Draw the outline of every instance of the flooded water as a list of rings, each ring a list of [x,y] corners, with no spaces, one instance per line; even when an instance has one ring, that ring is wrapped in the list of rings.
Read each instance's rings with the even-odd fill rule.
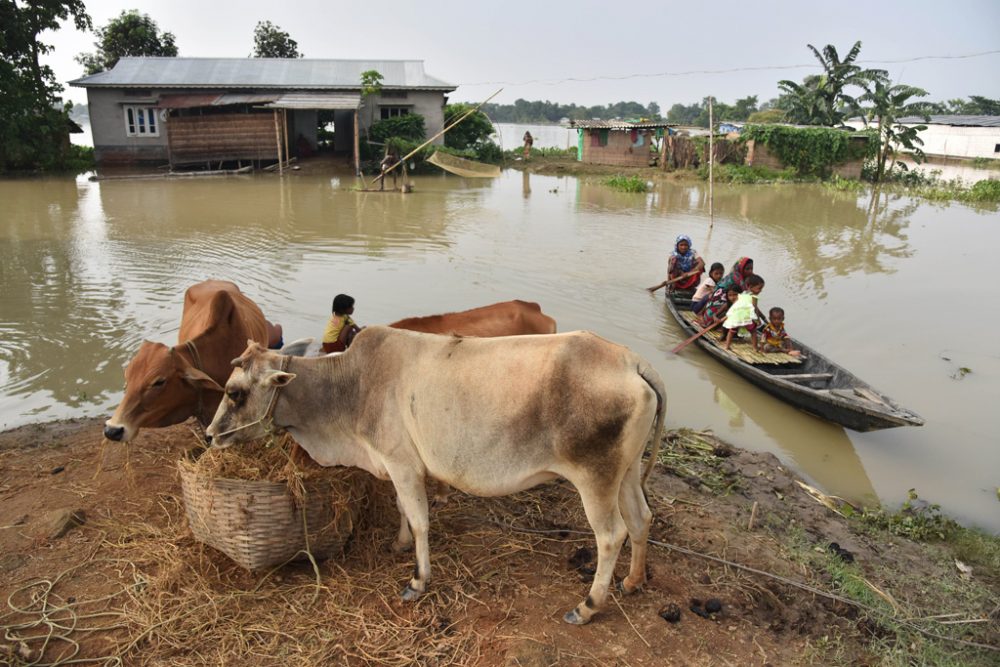
[[[533,148],[558,148],[565,149],[577,146],[577,130],[564,127],[559,125],[495,123],[495,140],[505,151],[523,146],[523,138],[525,131],[530,131],[533,136]]]
[[[876,497],[897,505],[911,488],[965,522],[1000,532],[1000,456],[991,415],[1000,385],[1000,354],[990,335],[1000,326],[1000,311],[989,298],[1000,230],[1000,212],[957,204],[931,204],[893,195],[876,201],[811,185],[715,187],[715,224],[708,234],[707,191],[701,184],[664,183],[648,194],[623,194],[595,182],[508,172],[494,181],[474,181],[448,176],[418,178],[414,195],[355,193],[349,174],[302,171],[280,178],[274,175],[216,179],[91,181],[67,179],[0,181],[0,428],[72,416],[107,414],[120,398],[123,366],[145,338],[174,343],[185,287],[207,278],[231,279],[285,327],[286,339],[321,335],[334,293],[345,292],[357,297],[356,318],[362,325],[462,309],[513,298],[538,301],[563,330],[590,329],[647,357],[662,373],[669,389],[668,425],[710,429],[739,446],[772,452],[826,492],[870,502]],[[666,255],[678,233],[689,233],[707,260],[732,264],[739,255],[750,255],[767,281],[761,304],[785,307],[788,330],[927,419],[927,426],[861,434],[809,417],[746,383],[695,347],[671,355],[682,334],[658,299],[643,289],[663,278]]]

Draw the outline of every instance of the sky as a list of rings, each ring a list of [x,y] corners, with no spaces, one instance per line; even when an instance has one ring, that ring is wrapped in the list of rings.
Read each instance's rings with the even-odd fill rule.
[[[863,43],[859,59],[864,66],[888,69],[892,81],[925,88],[930,102],[977,95],[1000,99],[1000,0],[895,0],[825,3],[803,0],[714,1],[710,3],[635,0],[622,6],[608,0],[467,2],[434,0],[357,3],[334,0],[236,1],[227,0],[84,0],[96,28],[133,7],[152,17],[163,31],[173,32],[181,57],[246,57],[251,53],[256,22],[267,19],[291,35],[306,58],[385,59],[423,59],[427,73],[458,86],[450,101],[480,101],[502,88],[493,102],[510,103],[519,98],[586,105],[606,104],[620,101],[657,102],[664,112],[675,103],[691,104],[713,94],[722,103],[756,94],[762,102],[777,96],[779,79],[799,80],[820,70],[807,45],[833,44],[843,56],[858,39]],[[94,49],[95,36],[65,24],[60,30],[42,33],[40,41],[55,47],[44,59],[63,84],[84,74],[74,55]],[[66,87],[63,98],[86,104],[84,89]]]

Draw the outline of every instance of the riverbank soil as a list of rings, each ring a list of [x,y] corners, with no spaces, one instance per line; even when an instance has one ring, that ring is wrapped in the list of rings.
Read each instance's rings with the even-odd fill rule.
[[[474,499],[457,492],[431,512],[432,579],[427,596],[405,604],[398,597],[413,567],[412,554],[388,552],[398,521],[390,489],[383,488],[373,517],[359,524],[345,554],[318,564],[318,575],[307,561],[264,572],[247,573],[218,552],[193,540],[183,510],[175,462],[195,443],[190,424],[143,432],[131,446],[102,442],[100,419],[83,419],[27,426],[0,435],[0,664],[22,665],[118,655],[125,665],[253,664],[258,665],[374,664],[387,665],[740,665],[991,664],[998,652],[930,637],[911,627],[977,644],[1000,644],[1000,568],[969,559],[970,573],[962,573],[949,547],[861,531],[825,505],[836,500],[809,494],[773,456],[734,449],[703,433],[671,431],[648,487],[653,518],[646,590],[631,596],[613,595],[605,609],[587,627],[568,626],[561,617],[586,595],[593,569],[594,542],[575,490],[558,482],[506,498]],[[628,545],[618,561],[617,578],[628,571]]]

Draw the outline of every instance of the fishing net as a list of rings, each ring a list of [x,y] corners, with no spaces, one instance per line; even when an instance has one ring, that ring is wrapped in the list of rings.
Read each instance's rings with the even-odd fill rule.
[[[463,177],[476,178],[492,178],[500,176],[500,168],[495,165],[486,164],[462,158],[449,154],[436,151],[427,161],[449,172]]]

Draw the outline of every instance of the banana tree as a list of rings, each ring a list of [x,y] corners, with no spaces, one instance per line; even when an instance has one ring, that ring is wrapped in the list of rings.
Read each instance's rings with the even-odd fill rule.
[[[786,80],[779,81],[778,85],[781,90],[789,95],[793,106],[788,116],[795,122],[805,124],[831,126],[841,125],[845,119],[859,112],[858,100],[844,91],[847,86],[855,86],[865,91],[871,82],[888,74],[883,70],[864,69],[855,63],[860,51],[862,43],[858,40],[842,59],[833,45],[827,45],[820,51],[811,44],[807,45],[824,70],[822,74],[807,76],[801,84]]]
[[[921,148],[923,142],[918,133],[926,129],[926,125],[904,125],[897,122],[898,118],[905,115],[908,109],[913,103],[908,100],[913,97],[924,97],[929,93],[917,87],[900,84],[892,85],[887,77],[878,77],[871,84],[866,93],[859,98],[859,102],[869,102],[872,106],[866,110],[865,118],[866,124],[873,121],[878,125],[879,146],[876,158],[876,182],[881,182],[898,165],[905,170],[905,164],[896,160],[896,155],[901,148],[910,152],[915,162],[921,163],[925,156]]]

